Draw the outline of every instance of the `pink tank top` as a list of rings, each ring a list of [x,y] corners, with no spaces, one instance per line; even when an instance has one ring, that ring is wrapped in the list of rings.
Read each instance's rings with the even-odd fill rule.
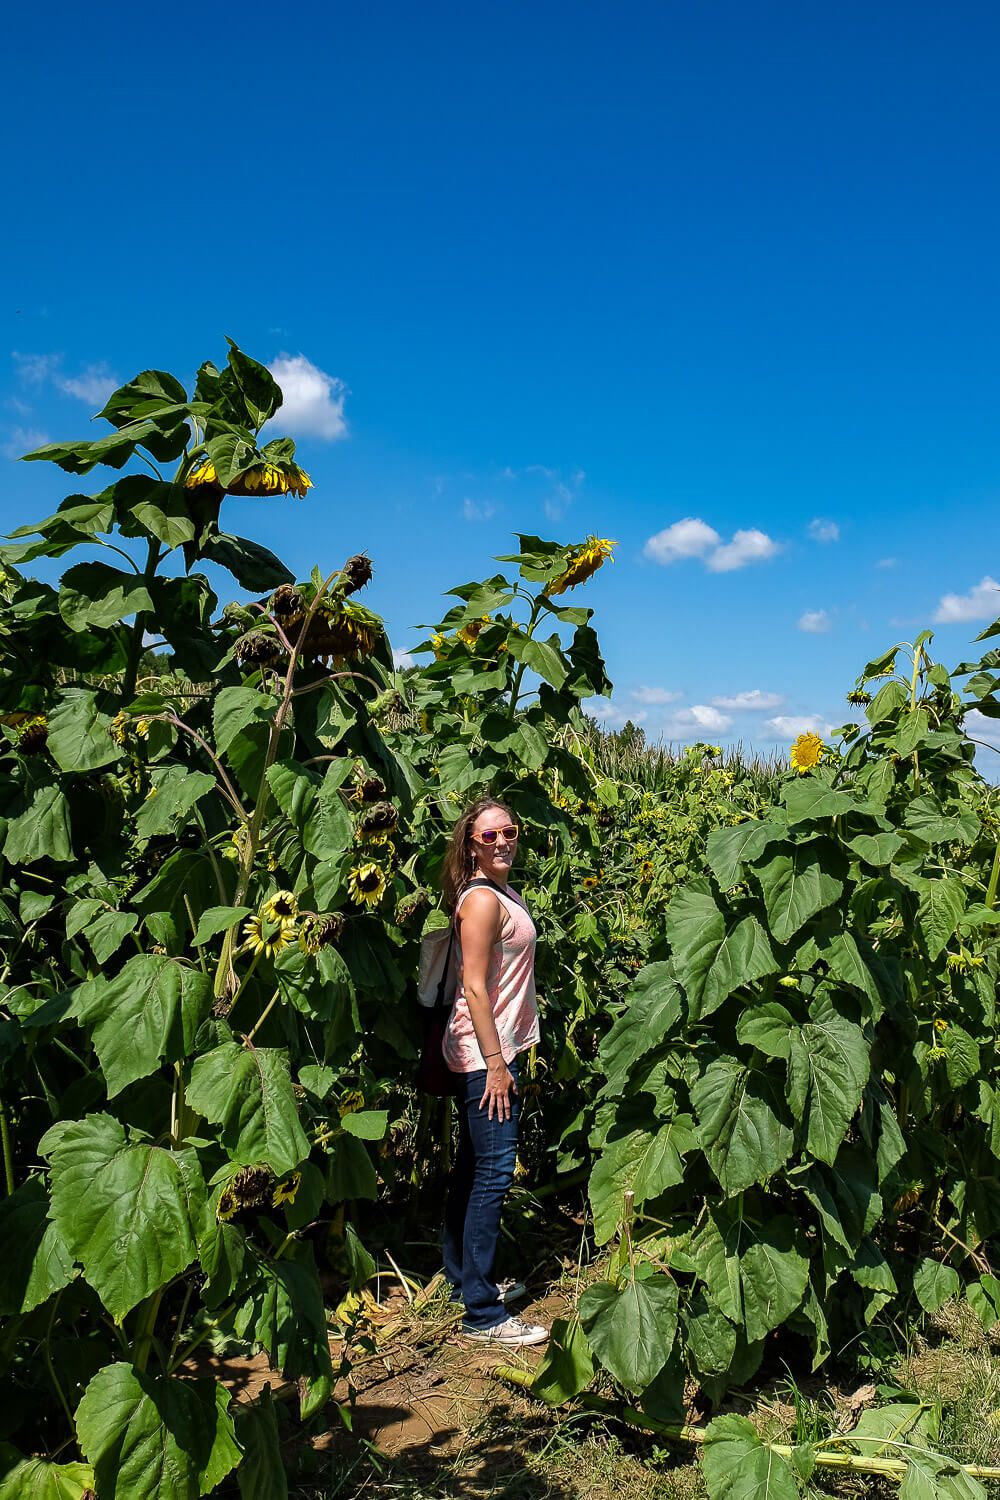
[[[487,992],[490,999],[504,1061],[509,1062],[515,1055],[539,1041],[539,1027],[534,977],[536,928],[521,898],[509,886],[504,891],[493,889],[504,910],[506,934],[495,944],[487,972]],[[478,1043],[463,987],[460,937],[456,936],[458,979],[455,999],[443,1038],[442,1053],[449,1067],[454,1072],[478,1071],[487,1067]],[[469,890],[459,896],[455,911],[456,919]]]

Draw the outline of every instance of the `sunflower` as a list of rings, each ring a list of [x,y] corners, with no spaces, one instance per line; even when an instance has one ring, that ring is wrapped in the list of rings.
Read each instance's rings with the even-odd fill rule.
[[[45,747],[48,735],[48,721],[45,715],[40,714],[31,716],[16,729],[17,745],[20,752],[27,755],[38,753]]]
[[[398,827],[398,813],[393,804],[386,801],[378,801],[361,815],[356,831],[356,836],[360,842],[375,845],[385,844]]]
[[[338,1110],[341,1117],[357,1112],[364,1108],[365,1102],[363,1093],[358,1090],[349,1090],[343,1095],[338,1104]]]
[[[378,616],[358,604],[344,603],[328,609],[323,608],[311,619],[303,644],[304,653],[316,657],[341,657],[370,656],[377,648],[384,635],[382,623]]]
[[[646,859],[641,863],[639,871],[639,878],[642,883],[648,883],[652,881],[655,871],[655,867],[651,860]]]
[[[353,800],[359,803],[370,803],[382,801],[387,794],[387,787],[382,778],[368,770],[361,762],[355,767]]]
[[[108,732],[111,738],[120,746],[124,746],[127,739],[128,718],[124,713],[118,712],[110,724]]]
[[[457,639],[464,644],[472,648],[475,644],[484,627],[491,622],[491,618],[488,614],[470,621],[457,631]]]
[[[226,1187],[221,1194],[217,1205],[216,1216],[219,1222],[230,1221],[239,1209],[240,1205],[231,1187]]]
[[[386,891],[387,885],[386,874],[378,864],[371,862],[351,869],[348,880],[348,890],[352,900],[358,905],[376,906]]]
[[[283,628],[294,626],[304,618],[305,607],[301,592],[292,584],[282,584],[275,590],[270,602],[270,612]]]
[[[799,735],[791,747],[790,756],[791,765],[798,773],[802,774],[815,768],[819,763],[825,750],[821,738],[815,733],[810,731]]]
[[[546,593],[551,596],[562,594],[567,590],[585,582],[601,567],[606,559],[611,557],[616,543],[608,539],[601,539],[595,536],[589,536],[583,544],[570,550],[564,572],[546,587]]]
[[[861,689],[857,689],[850,692],[846,695],[846,701],[853,706],[858,706],[865,707],[871,704],[872,700],[871,694]]]
[[[192,489],[204,486],[220,487],[214,462],[206,455],[202,455],[192,467],[185,478],[185,488]]]
[[[290,462],[284,466],[267,463],[255,466],[238,476],[226,489],[227,494],[250,496],[260,494],[268,495],[290,493],[303,499],[313,483],[307,473],[296,464]]]
[[[440,660],[447,654],[447,638],[445,634],[436,631],[432,636],[431,643],[434,651],[435,659]]]
[[[782,987],[790,989],[797,989],[800,985],[800,980],[797,976],[789,975],[784,975],[779,978],[778,983]]]
[[[373,575],[373,568],[370,558],[365,554],[356,554],[348,559],[345,563],[342,572],[345,578],[344,595],[352,594],[366,587]]]
[[[272,1194],[271,1201],[272,1207],[279,1207],[285,1204],[290,1204],[294,1202],[301,1183],[301,1171],[295,1170],[287,1180],[276,1185]]]
[[[324,915],[309,914],[301,925],[298,936],[300,948],[310,956],[315,956],[321,948],[334,946],[341,936],[344,925],[344,919],[338,912]]]
[[[294,920],[298,913],[298,904],[296,896],[292,892],[285,890],[279,890],[269,897],[261,909],[262,915],[269,921],[283,924]]]
[[[597,876],[586,876],[582,882],[584,890],[595,890],[599,884],[599,880]]]
[[[243,928],[243,935],[246,946],[255,954],[261,953],[268,958],[275,956],[284,950],[296,937],[294,922],[276,922],[268,919],[262,911],[248,919]]]
[[[235,660],[241,665],[259,666],[274,665],[284,657],[283,647],[276,637],[261,630],[251,630],[239,636],[232,647]]]

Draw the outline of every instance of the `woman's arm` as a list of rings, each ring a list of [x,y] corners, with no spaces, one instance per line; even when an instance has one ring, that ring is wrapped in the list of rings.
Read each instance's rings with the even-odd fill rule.
[[[488,1116],[503,1120],[510,1117],[510,1091],[517,1087],[502,1057],[499,1038],[487,987],[487,978],[494,947],[499,939],[503,921],[501,902],[488,889],[473,890],[463,902],[458,918],[462,956],[462,983],[478,1044],[486,1062],[487,1074],[486,1085],[480,1108],[488,1102]]]

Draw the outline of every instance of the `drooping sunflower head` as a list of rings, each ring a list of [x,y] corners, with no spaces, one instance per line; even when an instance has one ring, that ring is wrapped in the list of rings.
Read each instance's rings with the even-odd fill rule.
[[[866,707],[872,703],[872,695],[862,689],[856,689],[846,694],[846,701],[853,706],[857,706]]]
[[[647,859],[642,861],[639,870],[639,878],[642,883],[647,884],[652,881],[655,871],[655,867],[652,861]]]
[[[470,648],[474,646],[484,627],[491,622],[491,616],[484,615],[479,618],[468,621],[462,628],[457,631],[457,639]]]
[[[298,902],[294,893],[286,890],[279,890],[269,897],[262,908],[262,913],[270,922],[284,923],[294,920],[298,913]]]
[[[799,735],[792,745],[790,752],[790,761],[792,766],[798,773],[803,774],[813,769],[819,764],[824,752],[823,740],[815,733],[810,731]]]
[[[357,825],[357,835],[360,841],[374,844],[385,843],[398,826],[398,813],[393,804],[387,801],[379,801],[363,812]]]
[[[360,761],[354,771],[354,788],[353,797],[355,801],[363,804],[379,802],[387,796],[387,787],[382,778],[368,770]]]
[[[378,904],[385,892],[388,884],[385,872],[377,863],[370,862],[351,869],[348,879],[348,892],[353,902],[357,905],[373,907]]]
[[[216,1214],[218,1221],[230,1220],[240,1210],[258,1208],[268,1201],[274,1189],[275,1177],[270,1168],[263,1163],[240,1167],[225,1187],[217,1203]]]
[[[411,894],[402,898],[397,905],[395,913],[395,918],[397,925],[406,926],[424,914],[430,908],[431,900],[430,893],[422,887]]]
[[[251,630],[238,637],[233,647],[234,657],[241,666],[261,666],[274,665],[284,657],[284,650],[276,637],[261,630]]]
[[[261,911],[244,922],[243,933],[245,945],[254,954],[259,953],[268,958],[274,957],[281,952],[295,940],[296,931],[294,922],[271,920]]]
[[[304,618],[305,607],[302,595],[293,584],[282,584],[275,590],[270,602],[270,612],[284,629],[298,623]]]
[[[31,716],[19,725],[16,731],[17,735],[17,747],[22,754],[29,755],[37,754],[43,750],[46,744],[48,736],[48,721],[46,715],[38,714]]]
[[[335,601],[328,609],[322,606],[310,622],[302,647],[304,653],[314,657],[359,657],[372,655],[384,637],[383,625],[378,616],[356,603]]]
[[[258,495],[293,494],[303,499],[313,482],[306,472],[293,462],[289,460],[278,464],[266,462],[248,469],[226,487],[226,493],[233,495],[251,496]]]
[[[315,956],[322,948],[335,946],[343,932],[344,918],[339,912],[330,914],[310,915],[303,922],[299,930],[299,945],[309,956]]]
[[[587,581],[604,563],[612,554],[617,543],[612,540],[589,536],[584,543],[570,551],[564,572],[546,587],[546,593],[551,596],[561,594]]]
[[[286,1180],[277,1184],[274,1188],[271,1198],[272,1207],[279,1207],[285,1204],[294,1203],[297,1194],[302,1180],[301,1170],[294,1170]]]
[[[364,553],[354,555],[346,561],[342,570],[345,578],[343,591],[345,595],[350,595],[366,587],[373,577],[373,568],[371,559]]]
[[[212,486],[216,488],[221,488],[218,481],[217,473],[214,463],[206,454],[201,456],[190,469],[184,481],[185,488],[194,489],[203,486]]]

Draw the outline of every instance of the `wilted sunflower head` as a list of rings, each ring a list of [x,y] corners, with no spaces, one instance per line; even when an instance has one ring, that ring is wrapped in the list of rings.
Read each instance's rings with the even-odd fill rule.
[[[371,581],[373,574],[373,567],[370,558],[365,554],[356,554],[349,558],[345,563],[342,571],[345,578],[343,593],[349,595],[361,590]]]
[[[217,1220],[222,1221],[230,1219],[240,1210],[260,1207],[268,1201],[274,1189],[275,1177],[270,1168],[262,1163],[240,1168],[230,1180],[220,1196],[216,1211]]]
[[[407,925],[423,914],[429,909],[431,902],[430,894],[425,888],[420,888],[409,895],[402,898],[397,905],[395,913],[396,923],[401,926]]]
[[[348,879],[348,890],[351,898],[357,905],[376,906],[384,894],[388,884],[385,872],[377,863],[371,862],[351,869]]]
[[[357,828],[358,837],[363,842],[385,842],[389,835],[395,831],[398,825],[398,813],[393,804],[387,801],[379,801],[365,810],[360,817]]]
[[[813,769],[819,764],[824,752],[824,746],[820,736],[810,731],[799,735],[792,745],[790,752],[790,761],[792,766],[800,775]]]
[[[302,1180],[301,1170],[294,1170],[286,1180],[277,1184],[274,1188],[271,1198],[272,1207],[279,1207],[285,1204],[294,1203],[297,1194]]]
[[[270,612],[284,628],[300,622],[305,615],[305,606],[301,593],[293,584],[282,584],[275,590],[270,602]]]
[[[246,496],[283,494],[288,493],[303,498],[313,483],[307,473],[289,459],[280,464],[265,462],[245,471],[226,487],[226,494]]]
[[[846,701],[853,706],[860,706],[865,707],[871,704],[872,700],[872,695],[862,689],[856,689],[846,694]]]
[[[310,621],[302,647],[304,653],[314,657],[348,657],[369,656],[376,650],[384,635],[383,625],[379,617],[359,604],[333,601],[327,609],[324,603]]]
[[[46,744],[48,735],[48,723],[46,715],[38,714],[30,717],[18,726],[17,732],[17,747],[22,754],[29,755],[37,754],[43,750]]]
[[[551,596],[561,594],[587,581],[603,564],[606,559],[612,556],[616,542],[590,535],[584,543],[570,550],[564,572],[546,587],[545,592]]]
[[[344,926],[344,918],[339,912],[322,915],[309,915],[302,923],[299,932],[299,945],[309,956],[315,956],[322,948],[335,946],[342,934]]]
[[[468,621],[464,626],[457,631],[457,639],[470,648],[474,646],[484,627],[490,624],[492,618],[488,615],[484,615],[479,618]]]
[[[381,777],[369,771],[363,764],[359,763],[355,768],[354,777],[355,789],[353,795],[355,801],[363,804],[378,802],[387,795],[387,787]]]
[[[252,630],[242,635],[235,641],[233,650],[236,661],[242,666],[250,665],[259,666],[273,665],[282,659],[284,653],[280,642],[273,636],[261,630]]]
[[[206,454],[197,459],[185,478],[184,484],[186,489],[193,489],[203,486],[212,486],[221,490],[214,463]]]
[[[655,867],[651,860],[646,859],[641,863],[639,871],[639,878],[642,883],[648,883],[652,880],[655,873]]]

